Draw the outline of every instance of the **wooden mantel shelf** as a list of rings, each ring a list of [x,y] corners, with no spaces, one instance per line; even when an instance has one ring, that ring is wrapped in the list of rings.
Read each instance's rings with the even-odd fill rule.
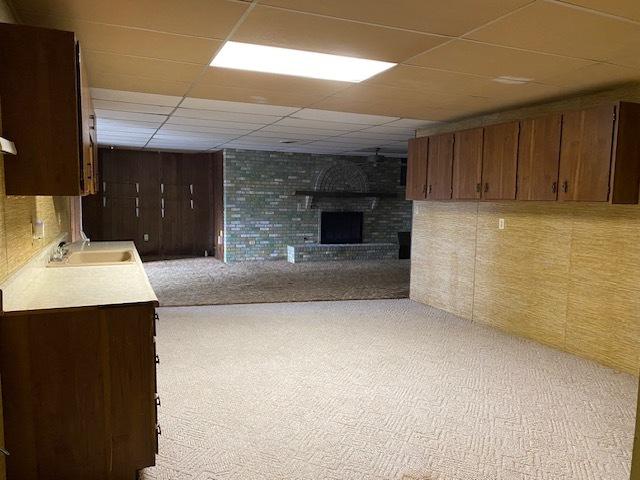
[[[321,198],[393,198],[402,198],[397,193],[389,192],[363,192],[341,191],[324,191],[304,190],[295,191],[294,195],[299,196],[305,196]]]

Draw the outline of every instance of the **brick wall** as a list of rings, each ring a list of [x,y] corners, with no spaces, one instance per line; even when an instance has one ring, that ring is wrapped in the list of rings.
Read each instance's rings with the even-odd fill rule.
[[[305,208],[305,197],[292,195],[297,190],[313,190],[319,175],[329,167],[344,162],[350,162],[360,168],[367,178],[369,191],[396,192],[404,197],[404,187],[400,185],[400,159],[355,157],[241,150],[224,150],[225,261],[229,262],[250,260],[287,259],[287,246],[319,241],[320,211],[325,210],[364,211],[363,237],[365,243],[397,242],[397,232],[411,230],[412,203],[399,199],[379,199],[377,205],[372,209],[370,199],[318,199],[310,209]]]

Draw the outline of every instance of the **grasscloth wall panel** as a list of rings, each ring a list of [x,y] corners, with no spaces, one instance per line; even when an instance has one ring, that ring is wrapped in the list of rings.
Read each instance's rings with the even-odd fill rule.
[[[472,317],[477,212],[478,204],[469,202],[464,203],[414,202],[411,273],[411,299],[437,307],[467,318]]]
[[[533,202],[446,202],[414,202],[411,298],[485,324],[565,350],[615,368],[637,374],[640,355],[640,207],[592,204]],[[498,230],[498,218],[505,218],[506,229]]]
[[[571,255],[571,274],[569,288],[566,335],[567,341],[567,350],[625,370],[637,371],[640,360],[640,206],[618,206],[614,207],[600,206],[580,206],[574,210]]]
[[[479,203],[474,312],[474,320],[491,325],[561,348],[564,343],[564,321],[567,300],[571,227],[571,214],[559,204],[529,203],[523,205],[512,203]],[[506,228],[502,230],[497,229],[499,218],[505,218]]]

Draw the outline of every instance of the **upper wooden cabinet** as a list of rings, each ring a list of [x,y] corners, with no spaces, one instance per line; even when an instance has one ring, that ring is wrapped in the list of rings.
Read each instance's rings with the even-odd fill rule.
[[[453,167],[453,177],[452,182],[453,198],[462,200],[477,199],[481,198],[482,166],[483,144],[483,128],[476,128],[455,133]]]
[[[452,172],[453,164],[454,134],[450,133],[430,137],[428,144],[427,194],[427,199],[434,200],[444,200],[452,198]]]
[[[559,199],[565,201],[607,201],[609,196],[609,187],[613,134],[615,119],[615,105],[606,105],[599,107],[565,113],[563,117],[561,156],[560,157],[560,188]]]
[[[484,132],[482,186],[482,199],[489,200],[514,200],[516,196],[516,183],[519,127],[519,122],[512,122],[485,127]]]
[[[520,127],[518,157],[517,200],[556,200],[558,195],[558,179],[561,138],[562,118],[560,114],[521,121]]]
[[[81,74],[82,63],[74,33],[42,28],[0,23],[0,63],[2,70],[0,77],[0,97],[3,101],[2,122],[4,134],[15,142],[18,152],[17,156],[5,160],[5,171],[6,193],[10,195],[78,195],[90,193],[96,189],[95,176],[89,172],[94,168],[91,159],[91,142],[95,143],[95,135],[90,135],[92,109],[85,76]]]
[[[428,153],[428,147],[429,141],[428,137],[419,137],[421,138],[410,139],[409,142],[407,168],[406,195],[406,199],[411,200],[425,200],[427,191],[427,175]]]

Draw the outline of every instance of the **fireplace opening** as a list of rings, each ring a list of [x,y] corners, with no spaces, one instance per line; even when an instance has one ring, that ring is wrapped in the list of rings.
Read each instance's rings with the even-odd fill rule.
[[[362,243],[363,239],[363,212],[321,212],[320,234],[320,240],[322,244],[353,244]]]

